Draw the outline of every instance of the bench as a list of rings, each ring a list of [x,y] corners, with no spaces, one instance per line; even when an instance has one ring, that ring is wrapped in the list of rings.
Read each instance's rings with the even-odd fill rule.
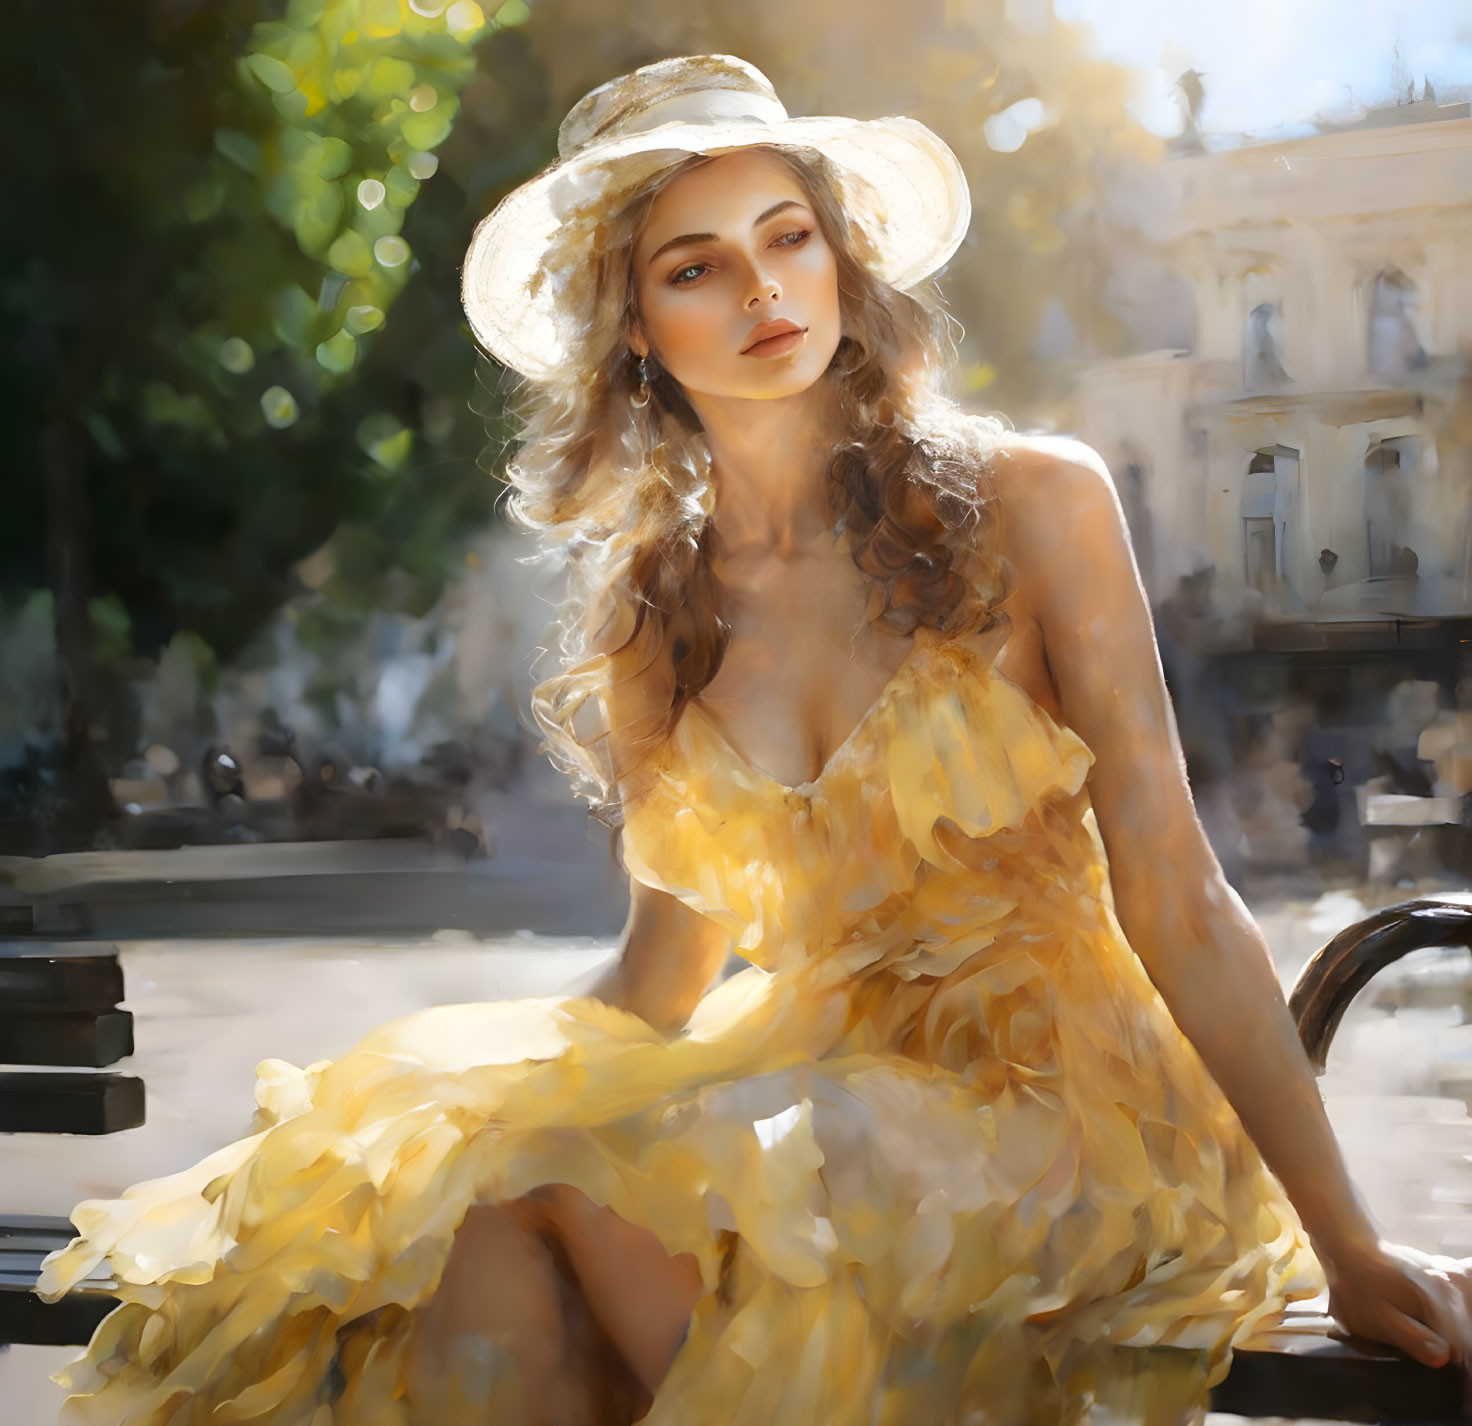
[[[107,1134],[142,1125],[145,1115],[144,1085],[136,1076],[98,1072],[133,1053],[132,1013],[120,1008],[124,982],[115,946],[13,939],[0,942],[0,1064],[27,1068],[0,1070],[0,1133]],[[57,1303],[45,1304],[31,1292],[42,1256],[68,1242],[74,1231],[66,1218],[0,1216],[0,1343],[67,1345],[83,1342],[113,1304],[107,1278],[99,1278]]]
[[[1429,1369],[1386,1346],[1347,1338],[1320,1309],[1291,1308],[1279,1329],[1236,1352],[1230,1374],[1212,1393],[1212,1409],[1248,1417],[1309,1417],[1359,1422],[1462,1422],[1462,1380],[1457,1368]],[[1472,946],[1472,907],[1429,901],[1412,901],[1380,911],[1334,937],[1304,969],[1289,1001],[1310,1061],[1322,1072],[1334,1034],[1350,1002],[1377,972],[1416,948]],[[42,1310],[25,1317],[1,1307],[0,1340],[67,1345],[82,1345],[112,1304],[109,1281],[100,1274],[57,1303],[45,1308],[29,1291],[46,1253],[65,1244],[73,1234],[69,1221],[58,1218],[14,1218],[0,1222],[0,1302],[28,1299]],[[1151,1348],[1138,1351],[1140,1372],[1171,1370],[1184,1354],[1177,1348]]]

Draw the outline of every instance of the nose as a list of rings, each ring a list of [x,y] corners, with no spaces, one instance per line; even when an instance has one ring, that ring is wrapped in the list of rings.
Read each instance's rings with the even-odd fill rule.
[[[775,303],[781,301],[782,291],[780,284],[774,276],[759,265],[753,263],[746,306],[750,311],[764,301]]]

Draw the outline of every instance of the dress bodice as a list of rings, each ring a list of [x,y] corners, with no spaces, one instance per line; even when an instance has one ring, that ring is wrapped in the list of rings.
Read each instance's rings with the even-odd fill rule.
[[[922,627],[902,664],[847,738],[810,782],[786,786],[741,756],[698,702],[691,703],[649,765],[639,791],[626,805],[625,856],[632,875],[683,900],[729,928],[742,955],[762,966],[818,955],[847,971],[903,956],[913,974],[933,974],[975,950],[986,926],[1016,907],[1030,883],[1056,885],[1066,862],[1081,870],[1095,857],[1096,842],[1081,826],[1086,803],[1080,793],[1093,757],[1083,742],[994,669],[994,657]]]

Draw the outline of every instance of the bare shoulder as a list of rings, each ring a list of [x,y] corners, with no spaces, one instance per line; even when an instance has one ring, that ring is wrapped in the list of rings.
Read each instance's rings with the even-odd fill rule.
[[[1008,434],[988,465],[997,501],[999,539],[1020,583],[1026,585],[1059,572],[1055,567],[1061,560],[1071,568],[1091,550],[1119,544],[1124,520],[1113,482],[1105,462],[1093,448],[1078,439],[1058,436]]]
[[[1060,502],[1080,501],[1114,503],[1114,485],[1105,462],[1091,446],[1073,437],[1010,433],[998,446],[989,465],[998,500],[1016,510],[1048,509],[1057,514]]]

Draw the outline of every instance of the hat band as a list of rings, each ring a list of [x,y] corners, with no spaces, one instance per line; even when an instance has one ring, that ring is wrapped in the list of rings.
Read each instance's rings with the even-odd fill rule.
[[[625,136],[647,132],[667,124],[715,125],[729,123],[774,124],[784,122],[788,116],[780,100],[756,93],[724,89],[707,89],[681,93],[662,98],[599,132],[589,143],[609,142]]]

